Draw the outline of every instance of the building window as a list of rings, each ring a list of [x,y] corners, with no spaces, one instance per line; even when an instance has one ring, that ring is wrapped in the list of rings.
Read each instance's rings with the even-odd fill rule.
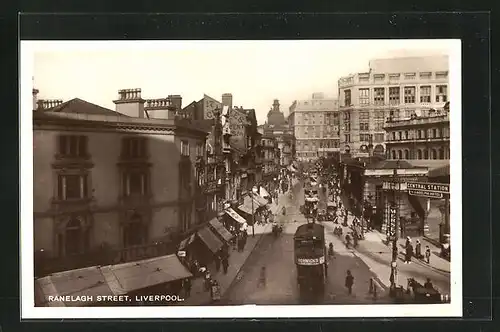
[[[188,156],[190,155],[190,151],[189,142],[185,140],[181,140],[181,155],[184,156]]]
[[[65,135],[61,135],[63,136],[59,136],[59,155],[63,157],[86,157],[88,154],[88,138],[85,136]]]
[[[351,90],[345,90],[344,93],[344,106],[350,106],[352,104],[351,101]]]
[[[398,133],[398,140],[402,140],[402,133],[400,130]]]
[[[125,197],[132,196],[138,196],[138,195],[142,196],[147,194],[148,188],[147,184],[148,182],[148,176],[146,172],[140,171],[128,171],[123,173],[123,194]]]
[[[392,81],[398,81],[400,78],[400,74],[398,73],[394,74],[389,74],[389,80]]]
[[[436,72],[436,79],[446,79],[448,76],[448,72],[446,71],[442,72]]]
[[[404,139],[407,140],[409,139],[409,132],[406,130],[404,133]]]
[[[87,198],[87,175],[79,174],[72,175],[68,175],[64,174],[58,176],[58,196],[59,200],[72,200],[83,199]]]
[[[385,75],[383,74],[374,74],[374,81],[376,82],[380,82],[384,81],[385,77]]]
[[[420,102],[423,103],[430,103],[431,101],[431,86],[421,86],[420,89]]]
[[[414,80],[416,76],[416,73],[405,73],[404,76],[406,80]]]
[[[364,83],[369,82],[369,76],[364,75],[360,75],[359,78],[359,82],[363,82]]]
[[[346,134],[344,135],[345,137],[345,142],[350,142],[350,134]]]
[[[146,138],[142,137],[138,138],[125,137],[122,141],[122,157],[129,158],[142,158],[146,157]]]
[[[432,131],[432,138],[437,138],[437,132],[436,128],[433,128]]]
[[[362,131],[368,131],[369,129],[369,119],[370,113],[365,111],[359,113],[359,120],[360,124],[359,124],[361,132]]]
[[[447,86],[445,85],[440,85],[436,86],[436,102],[447,102]]]
[[[374,88],[374,104],[377,105],[384,105],[385,99],[385,88]]]
[[[397,159],[396,155],[396,151],[394,150],[392,150],[392,159]]]
[[[359,91],[359,104],[362,105],[369,105],[370,101],[369,89],[367,88],[360,88]]]
[[[384,142],[384,140],[385,138],[383,133],[377,133],[379,134],[374,134],[374,141],[378,143]]]
[[[420,161],[422,158],[422,150],[418,149],[417,152],[417,157]]]
[[[429,153],[428,149],[425,149],[424,152],[424,159],[427,160],[429,159]]]
[[[406,160],[410,159],[409,156],[409,150],[405,150],[404,153],[404,159],[406,159]]]
[[[198,142],[196,148],[196,156],[199,157],[203,157],[204,153],[204,146],[203,146],[204,144],[200,142]]]
[[[124,247],[127,247],[141,245],[145,242],[146,234],[144,225],[142,219],[138,214],[134,214],[128,222],[124,224],[123,231],[123,243]]]
[[[400,87],[390,87],[389,90],[389,101],[391,105],[399,105],[400,103]]]
[[[419,75],[421,80],[422,79],[431,79],[432,75],[432,73],[430,72],[422,72]]]
[[[414,104],[415,102],[415,87],[405,87],[404,90],[404,100],[405,104]]]
[[[439,150],[439,159],[445,159],[444,154],[444,150],[445,149],[441,148]]]
[[[392,140],[395,141],[396,139],[396,132],[392,132]]]
[[[82,254],[88,249],[89,245],[89,236],[88,231],[83,228],[81,220],[74,218],[70,219],[66,225],[64,232],[64,239],[61,237],[59,237],[59,249],[61,256],[67,255],[71,255]],[[64,250],[60,249],[64,248]]]
[[[432,149],[432,158],[433,160],[437,159],[437,151],[434,149]]]
[[[426,137],[426,131],[424,130],[420,130],[421,136],[420,134],[420,138],[425,139]]]
[[[398,159],[403,159],[403,157],[402,150],[398,150]]]

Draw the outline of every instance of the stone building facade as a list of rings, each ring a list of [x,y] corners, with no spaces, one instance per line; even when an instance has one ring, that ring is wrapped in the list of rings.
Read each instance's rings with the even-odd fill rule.
[[[372,60],[369,64],[369,70],[340,78],[338,82],[339,96],[340,126],[340,136],[342,149],[354,155],[367,153],[370,148],[376,153],[384,154],[386,137],[384,129],[385,123],[388,118],[395,120],[408,119],[414,115],[426,117],[429,109],[442,109],[449,99],[448,56],[427,56]]]

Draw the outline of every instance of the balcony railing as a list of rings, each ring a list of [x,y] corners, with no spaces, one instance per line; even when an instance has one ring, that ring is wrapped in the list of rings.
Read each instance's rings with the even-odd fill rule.
[[[412,126],[428,124],[440,123],[445,122],[449,122],[450,118],[448,113],[440,115],[425,117],[418,117],[411,119],[388,120],[385,125],[385,128],[391,128],[405,126]]]

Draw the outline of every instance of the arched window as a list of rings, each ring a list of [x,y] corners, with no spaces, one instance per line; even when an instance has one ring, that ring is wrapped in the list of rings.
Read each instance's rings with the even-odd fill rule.
[[[418,149],[417,153],[417,157],[419,160],[422,159],[422,150]]]
[[[429,151],[430,150],[426,149],[424,151],[424,158],[425,160],[429,159]]]
[[[404,153],[404,159],[406,159],[406,160],[410,159],[409,156],[409,150],[405,150]]]
[[[440,148],[439,151],[439,159],[445,159],[444,152],[444,148]]]
[[[404,159],[402,158],[403,156],[402,150],[398,150],[398,159]]]
[[[145,239],[145,235],[144,226],[142,221],[142,217],[136,213],[131,216],[130,220],[124,225],[123,232],[123,241],[124,247],[134,246],[143,244]]]
[[[437,159],[437,153],[436,149],[432,149],[432,158],[433,160]]]
[[[392,150],[392,159],[396,159],[396,151],[394,150]]]

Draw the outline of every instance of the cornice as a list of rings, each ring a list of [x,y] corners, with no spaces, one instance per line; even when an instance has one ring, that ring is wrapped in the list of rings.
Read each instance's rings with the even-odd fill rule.
[[[47,130],[70,131],[74,130],[90,132],[103,132],[128,133],[170,135],[189,136],[195,138],[203,139],[207,136],[207,132],[197,129],[184,127],[173,124],[159,124],[137,123],[115,122],[93,121],[85,121],[69,119],[33,119],[33,130]]]

